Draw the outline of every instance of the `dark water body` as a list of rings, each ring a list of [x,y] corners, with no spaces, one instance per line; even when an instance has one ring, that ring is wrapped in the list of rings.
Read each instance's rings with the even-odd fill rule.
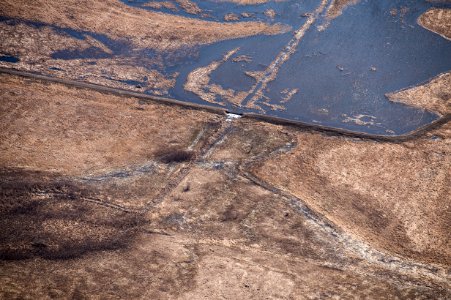
[[[307,32],[294,54],[282,65],[275,80],[269,83],[265,93],[272,104],[279,104],[287,89],[299,89],[292,99],[283,105],[286,110],[272,110],[264,106],[265,114],[282,118],[372,134],[393,135],[406,134],[437,119],[437,115],[423,110],[388,101],[384,94],[424,82],[441,73],[451,69],[451,43],[438,35],[424,29],[416,23],[417,18],[432,5],[421,1],[410,0],[374,1],[366,0],[343,11],[343,15],[331,21],[326,30],[318,31],[316,25],[324,24],[325,20],[320,18]],[[208,65],[212,60],[220,60],[225,53],[239,46],[241,48],[234,57],[245,54],[253,58],[251,63],[227,61],[212,73],[210,82],[239,91],[248,91],[256,81],[243,73],[247,71],[263,71],[286,45],[293,36],[293,32],[278,36],[260,36],[222,42],[202,48],[198,59],[181,64],[170,70],[181,72],[176,86],[171,93],[172,97],[192,102],[206,104],[200,98],[182,89],[188,75],[194,68]],[[285,2],[292,15],[299,16],[285,22],[298,29],[306,19],[298,17],[307,9],[296,3],[298,10],[294,10],[294,2]],[[260,111],[237,107],[230,104],[226,106],[230,111],[239,113]],[[408,7],[409,11],[401,18],[399,11],[401,7]],[[306,1],[311,9],[320,1]],[[391,16],[390,11],[393,7],[398,10],[398,16]]]
[[[0,55],[0,61],[8,62],[12,63],[16,63],[20,61],[20,59],[18,57],[9,55]]]
[[[363,1],[362,3],[345,11],[343,15],[332,22],[327,30],[320,32],[310,29],[296,52],[280,71],[276,80],[269,84],[266,96],[276,100],[281,91],[287,88],[299,87],[300,91],[286,105],[286,110],[278,115],[286,118],[304,120],[334,127],[343,127],[343,123],[349,116],[366,115],[371,116],[374,125],[366,126],[365,132],[382,134],[387,130],[399,134],[406,133],[434,120],[436,116],[427,112],[387,101],[384,94],[420,83],[438,74],[451,69],[451,43],[416,24],[416,20],[427,7],[422,1]],[[407,6],[410,12],[401,19],[389,15],[390,8]],[[348,121],[346,129],[361,131],[363,127]],[[311,55],[316,51],[323,55]]]
[[[362,0],[356,5],[350,6],[323,31],[318,31],[318,26],[327,24],[324,16],[320,16],[308,30],[293,54],[279,69],[276,79],[270,82],[264,92],[267,102],[284,107],[280,110],[274,110],[257,101],[264,111],[240,107],[226,102],[225,108],[234,113],[259,113],[291,120],[373,134],[392,135],[406,134],[437,119],[437,115],[423,110],[388,101],[384,94],[422,83],[435,76],[451,69],[451,42],[423,28],[416,23],[417,18],[430,7],[451,7],[451,4],[435,4],[414,0]],[[321,0],[291,0],[255,5],[240,5],[228,2],[211,0],[193,0],[204,13],[197,15],[186,13],[179,5],[177,11],[143,8],[144,0],[123,1],[123,3],[139,8],[206,20],[222,21],[227,13],[241,14],[248,13],[252,16],[248,18],[241,17],[240,21],[262,21],[273,24],[280,23],[293,27],[290,32],[272,36],[256,36],[225,41],[203,46],[185,47],[172,52],[160,53],[150,49],[137,49],[127,40],[113,40],[104,35],[86,31],[80,31],[42,23],[11,19],[0,17],[0,21],[12,24],[23,22],[37,28],[48,26],[59,32],[78,39],[94,38],[107,46],[113,52],[108,54],[94,47],[83,50],[64,50],[53,53],[52,59],[91,59],[110,58],[133,58],[127,62],[150,69],[155,69],[167,75],[179,73],[175,87],[169,91],[169,96],[178,100],[215,106],[219,105],[206,102],[194,94],[184,89],[187,77],[195,69],[209,65],[213,61],[220,61],[228,51],[239,48],[236,53],[211,73],[210,83],[238,91],[249,91],[257,81],[244,72],[264,71],[285,48],[293,37],[294,31],[304,24],[307,19],[304,14],[315,10]],[[143,87],[143,91],[152,95],[152,90],[146,90],[146,83],[132,80],[122,80],[126,85]],[[283,103],[283,97],[291,89],[299,89],[289,102]],[[263,13],[269,9],[274,9],[277,13],[273,20]],[[240,55],[245,55],[251,61],[232,61]],[[400,15],[401,7],[408,7],[407,13]],[[397,9],[397,16],[390,14],[390,9]],[[158,58],[160,64],[149,62],[154,58]],[[253,93],[242,104],[247,104]]]

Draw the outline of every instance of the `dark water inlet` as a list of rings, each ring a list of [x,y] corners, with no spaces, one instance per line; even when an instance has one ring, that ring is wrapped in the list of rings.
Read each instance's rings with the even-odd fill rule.
[[[14,56],[8,55],[0,55],[0,61],[8,62],[12,63],[16,63],[19,62],[19,58]]]

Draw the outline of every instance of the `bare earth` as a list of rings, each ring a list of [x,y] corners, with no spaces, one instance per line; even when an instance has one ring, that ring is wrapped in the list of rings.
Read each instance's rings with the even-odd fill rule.
[[[247,120],[228,120],[221,116],[200,111],[142,102],[138,99],[124,98],[52,83],[3,75],[1,82],[2,97],[1,198],[2,227],[0,251],[2,260],[1,295],[8,298],[79,295],[114,298],[197,298],[205,296],[216,298],[320,298],[325,296],[385,298],[389,296],[404,298],[445,298],[450,296],[447,271],[450,263],[449,242],[449,186],[450,130],[448,124],[414,141],[400,143],[388,143],[345,138]]]
[[[432,8],[419,17],[418,22],[419,24],[427,29],[432,31],[438,34],[447,39],[451,39],[451,34],[450,30],[451,26],[451,9],[444,9]]]
[[[451,239],[451,123],[444,123],[408,140],[384,141],[271,123],[135,98],[37,79],[31,75],[19,76],[2,73],[0,79],[0,299],[11,299],[378,299],[451,299]],[[141,45],[169,48],[192,43],[205,43],[259,32],[272,33],[277,28],[253,22],[228,25],[154,13],[123,6],[119,1],[97,1],[94,8],[73,2],[53,3],[51,13],[46,5],[22,1],[19,5],[33,9],[17,10],[16,1],[2,1],[0,9],[12,16],[33,20],[37,18],[73,28],[94,28]],[[94,39],[75,39],[45,26],[38,30],[25,24],[9,25],[1,23],[2,48],[22,52],[18,70],[31,71],[48,67],[49,55],[63,43],[71,49],[89,49],[92,45],[108,53],[109,47]],[[177,73],[170,76],[139,67],[130,68],[124,58],[96,59],[96,69],[84,59],[58,62],[62,78],[74,79],[73,73],[84,74],[93,82],[118,88],[101,75],[107,72],[121,79],[147,79],[149,87],[165,93]],[[391,100],[430,110],[450,118],[450,76],[448,71],[426,83],[388,95]],[[209,84],[209,72],[219,61],[193,76],[193,83],[200,82],[207,88],[191,87],[208,98],[212,91],[237,95]],[[429,19],[423,16],[420,20],[432,20],[433,25],[420,24],[448,37],[442,18]],[[125,22],[118,26],[89,12],[103,9]],[[142,22],[151,22],[165,36],[157,43],[154,34],[148,37]],[[81,23],[73,23],[64,7],[88,17]],[[14,35],[29,34],[33,36],[15,45]],[[169,36],[188,35],[171,42]]]

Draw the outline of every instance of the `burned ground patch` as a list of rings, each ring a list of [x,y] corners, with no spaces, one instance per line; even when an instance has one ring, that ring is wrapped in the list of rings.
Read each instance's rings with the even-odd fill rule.
[[[194,153],[191,151],[189,151],[181,149],[161,149],[163,150],[158,150],[155,155],[158,159],[160,161],[166,164],[172,163],[176,163],[185,162],[192,160],[194,157]]]
[[[111,250],[125,248],[131,243],[138,230],[145,222],[141,216],[101,206],[87,201],[93,195],[92,191],[85,190],[82,186],[50,173],[17,169],[1,169],[0,174],[0,225],[2,229],[0,233],[0,259],[7,260],[25,259],[37,256],[49,259],[64,259],[75,258],[92,251]]]

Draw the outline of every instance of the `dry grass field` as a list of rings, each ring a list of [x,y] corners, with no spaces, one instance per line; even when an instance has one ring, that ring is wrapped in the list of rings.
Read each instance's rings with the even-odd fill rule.
[[[51,53],[63,49],[87,49],[93,46],[106,52],[112,50],[98,40],[75,38],[51,28],[47,24],[102,33],[113,39],[125,39],[134,46],[165,50],[258,34],[277,34],[285,26],[255,21],[223,23],[132,8],[118,1],[75,1],[51,2],[1,1],[0,11],[7,17],[46,23],[40,27],[25,23],[0,23],[1,51],[22,57],[14,68],[25,73],[16,76],[2,69],[0,81],[0,299],[428,299],[447,299],[451,297],[450,277],[451,255],[451,123],[443,122],[409,139],[387,140],[270,122],[193,107],[185,107],[81,86],[71,81],[84,74],[89,82],[116,88],[124,87],[103,74],[107,71],[112,77],[131,80],[146,76],[149,87],[166,94],[177,74],[168,75],[129,64],[126,58],[100,58],[91,66],[88,59],[62,60],[57,62],[64,69],[57,77],[70,80],[66,83],[35,77],[32,72],[48,69]],[[387,95],[391,100],[435,112],[445,119],[450,117],[451,86],[449,73],[444,73],[420,85]],[[438,12],[434,9],[420,16],[421,26],[446,37],[450,36],[449,11]],[[341,10],[359,1],[333,1],[327,13],[338,18]],[[177,7],[195,8],[192,1],[177,1]],[[270,2],[232,0],[244,6]],[[3,67],[12,68],[10,64],[2,62]]]

